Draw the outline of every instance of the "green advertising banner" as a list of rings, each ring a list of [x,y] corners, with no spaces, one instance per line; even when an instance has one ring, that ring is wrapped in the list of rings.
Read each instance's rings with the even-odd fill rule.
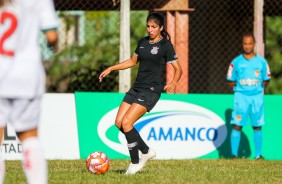
[[[79,140],[80,154],[81,158],[86,158],[91,152],[98,151],[102,151],[106,153],[111,158],[127,158],[127,157],[114,151],[105,145],[99,137],[97,130],[97,125],[101,118],[109,111],[119,106],[123,98],[124,94],[114,93],[75,93],[76,108],[77,114],[78,134]],[[118,129],[114,127],[114,118],[112,122],[113,128],[108,131],[108,134],[114,138],[112,139],[117,139]]]
[[[157,159],[206,159],[231,158],[230,134],[232,129],[230,122],[233,105],[233,95],[213,94],[162,94],[161,98],[154,109],[149,113],[145,114],[136,124],[135,128],[139,131],[144,140],[157,151]],[[86,158],[92,151],[103,151],[112,159],[122,159],[129,158],[124,135],[118,131],[114,124],[116,112],[124,96],[124,93],[93,93],[77,92],[75,94],[80,155],[81,158]],[[282,160],[282,150],[278,132],[282,127],[279,115],[282,112],[279,106],[282,101],[282,95],[265,95],[265,119],[266,123],[263,127],[263,156],[269,160]],[[243,128],[239,150],[239,157],[254,159],[254,153],[253,132],[252,127],[249,125]]]

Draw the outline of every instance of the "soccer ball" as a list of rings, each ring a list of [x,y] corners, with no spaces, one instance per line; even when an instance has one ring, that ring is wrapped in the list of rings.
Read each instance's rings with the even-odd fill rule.
[[[109,160],[106,154],[102,152],[93,152],[87,157],[86,162],[86,166],[87,170],[94,174],[102,174],[106,173],[110,166]]]

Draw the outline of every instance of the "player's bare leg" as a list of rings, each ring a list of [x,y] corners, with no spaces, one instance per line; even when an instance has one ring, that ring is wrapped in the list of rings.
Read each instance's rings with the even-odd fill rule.
[[[123,133],[124,133],[124,131],[121,125],[122,125],[122,122],[123,118],[130,107],[132,105],[125,102],[122,102],[118,110],[117,116],[116,117],[115,124],[119,130]]]
[[[5,162],[3,158],[2,151],[0,153],[0,184],[2,184],[4,179],[5,173]],[[4,128],[0,128],[0,144],[1,146],[2,142],[4,132]]]
[[[138,149],[142,152],[141,157],[142,158],[138,161],[143,163],[140,163],[144,166],[148,160],[149,160],[155,157],[156,155],[155,151],[153,149],[149,149],[145,142],[143,140],[140,136],[138,132],[133,128],[133,124],[144,114],[142,114],[143,112],[146,113],[146,109],[144,110],[142,106],[142,111],[137,117],[134,117],[133,116],[133,121],[131,122],[129,127],[126,127],[128,132],[131,130],[135,131],[135,133],[139,136],[138,139]],[[122,123],[123,119],[128,112],[129,108],[131,108],[131,105],[125,102],[122,102],[122,103],[120,106],[117,114],[115,123],[116,125],[120,130],[120,131],[124,133],[124,128],[123,130]],[[133,107],[137,105],[139,106],[139,104],[137,104],[133,106]],[[132,108],[131,110],[133,110]],[[138,117],[139,116],[140,116],[139,118]]]
[[[18,137],[22,143],[23,149],[23,168],[29,184],[43,184],[47,183],[48,179],[47,163],[43,155],[43,151],[37,136],[38,134],[37,128],[34,129],[22,132],[17,132]]]
[[[128,132],[133,129],[133,126],[136,121],[147,112],[147,111],[146,107],[143,106],[136,103],[133,103],[130,107],[126,112],[126,113],[123,117],[122,121],[122,125],[124,132]]]
[[[138,132],[134,129],[133,125],[140,117],[144,115],[147,111],[146,107],[143,106],[135,103],[133,103],[127,111],[122,120],[122,127],[125,133],[126,138],[128,143],[128,147],[131,159],[131,162],[125,174],[134,174],[139,171],[143,168],[144,164],[140,163],[139,162],[138,143],[139,138],[140,136]]]

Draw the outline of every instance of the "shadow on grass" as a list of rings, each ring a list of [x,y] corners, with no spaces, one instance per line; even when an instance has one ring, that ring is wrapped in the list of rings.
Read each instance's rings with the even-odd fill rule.
[[[231,139],[230,141],[231,136],[232,126],[230,123],[232,116],[232,109],[226,109],[225,114],[225,124],[227,131],[227,136],[225,140],[220,147],[217,148],[219,154],[219,158],[230,158],[232,157],[231,146]],[[250,145],[249,141],[245,133],[242,130],[241,134],[240,145],[239,144],[238,157],[241,158],[247,158],[251,156],[251,152]],[[221,129],[226,128],[223,126],[221,127],[218,128]]]
[[[118,169],[114,170],[109,170],[108,172],[114,173],[117,174],[123,174],[127,171],[124,169]]]

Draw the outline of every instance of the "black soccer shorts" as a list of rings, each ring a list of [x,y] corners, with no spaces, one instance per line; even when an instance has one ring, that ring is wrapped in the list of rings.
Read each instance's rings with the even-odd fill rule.
[[[142,91],[142,92],[135,89],[131,88],[126,94],[123,100],[125,102],[129,104],[136,103],[141,105],[147,108],[147,112],[150,112],[156,104],[158,101],[160,97],[160,94],[154,92],[146,91]]]

